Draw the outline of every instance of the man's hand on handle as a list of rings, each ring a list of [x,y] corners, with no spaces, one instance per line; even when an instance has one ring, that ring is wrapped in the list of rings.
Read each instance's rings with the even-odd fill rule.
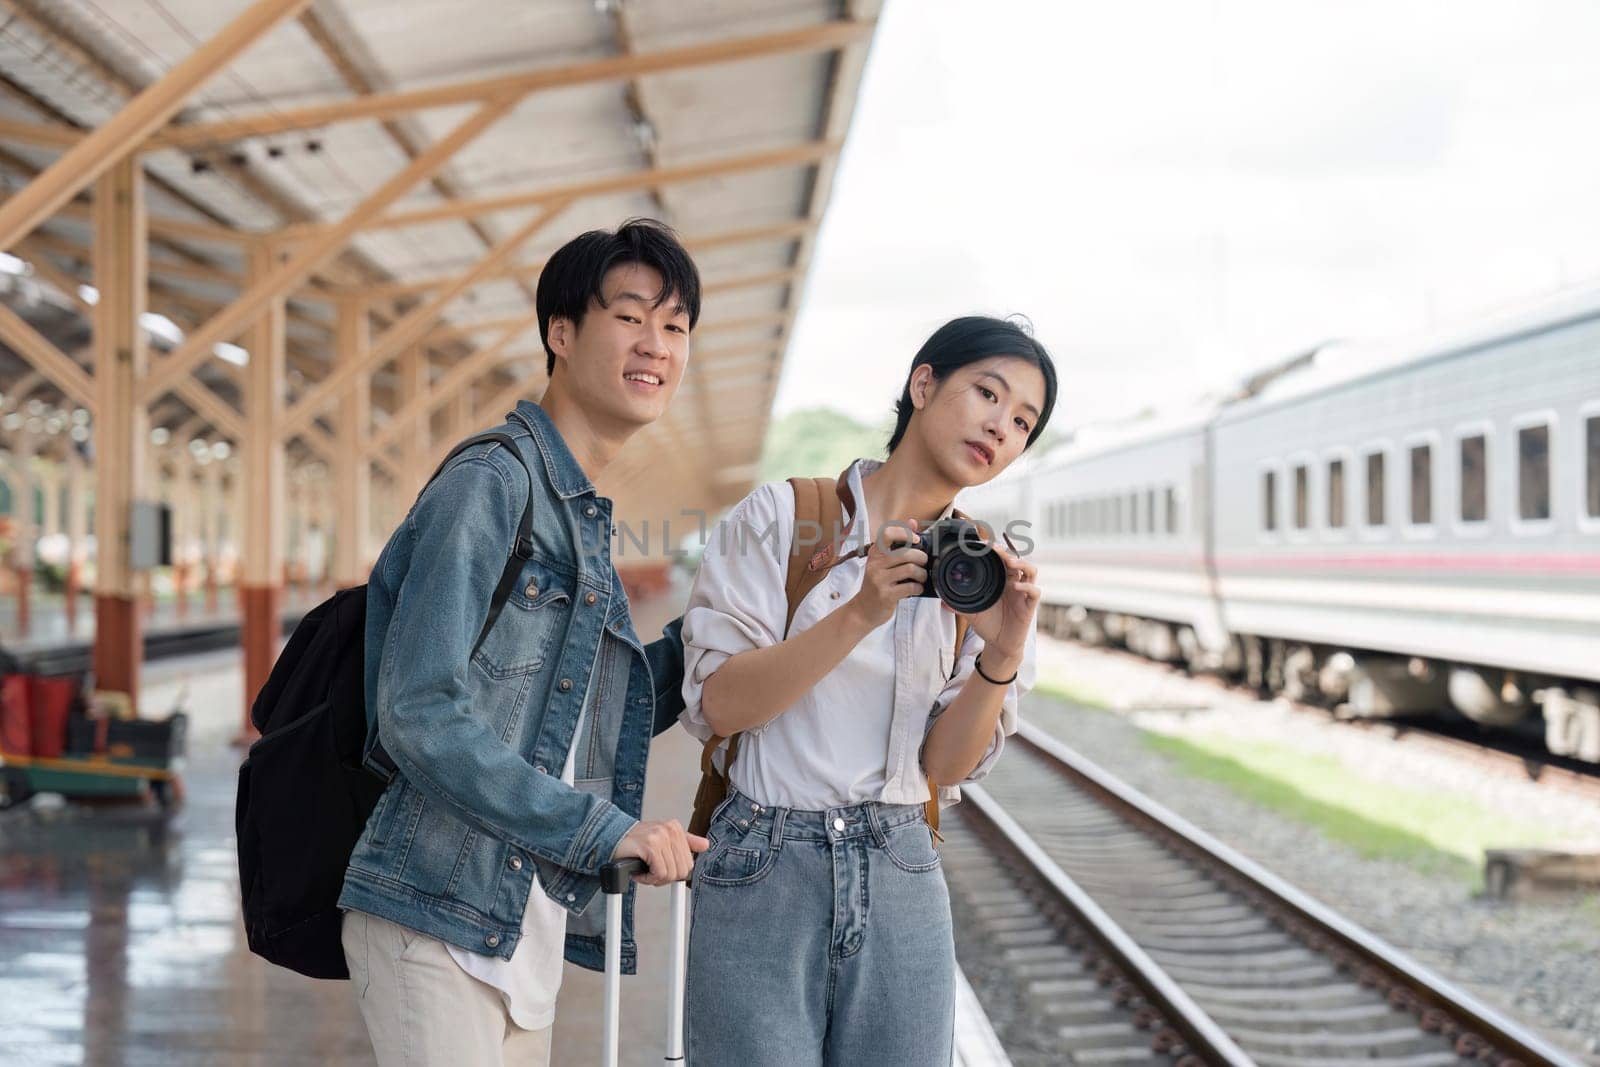
[[[621,839],[612,857],[612,861],[638,857],[649,868],[634,879],[642,884],[656,886],[687,879],[693,870],[694,855],[705,851],[710,846],[706,838],[687,833],[677,820],[640,821]]]

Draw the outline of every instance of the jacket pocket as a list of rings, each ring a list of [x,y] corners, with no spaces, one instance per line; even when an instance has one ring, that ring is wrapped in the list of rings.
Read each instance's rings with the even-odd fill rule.
[[[526,562],[515,586],[495,623],[474,655],[473,662],[489,677],[502,680],[540,670],[549,654],[559,646],[564,637],[572,600],[572,580],[534,559]]]

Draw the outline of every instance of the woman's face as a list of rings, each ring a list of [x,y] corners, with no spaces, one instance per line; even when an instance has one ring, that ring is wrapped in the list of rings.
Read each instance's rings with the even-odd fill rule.
[[[931,366],[920,365],[912,375],[911,392],[920,414],[918,430],[925,450],[948,480],[963,487],[982,484],[996,476],[1021,454],[1045,404],[1045,380],[1037,365],[1014,356],[998,356],[980,360],[954,370],[941,380],[933,379]]]

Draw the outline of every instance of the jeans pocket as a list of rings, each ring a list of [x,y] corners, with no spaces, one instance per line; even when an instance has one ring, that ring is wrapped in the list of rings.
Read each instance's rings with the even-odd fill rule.
[[[909,873],[922,873],[938,869],[942,860],[934,842],[931,829],[924,821],[907,822],[885,832],[883,850],[890,860],[900,869]]]
[[[754,884],[766,876],[774,865],[778,850],[772,843],[768,831],[749,829],[742,832],[723,821],[721,834],[710,849],[698,859],[694,876],[697,883],[722,886],[745,886]]]

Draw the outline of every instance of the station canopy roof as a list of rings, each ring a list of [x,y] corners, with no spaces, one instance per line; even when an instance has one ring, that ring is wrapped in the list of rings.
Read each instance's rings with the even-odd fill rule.
[[[289,403],[331,373],[341,298],[370,300],[374,338],[423,307],[439,311],[421,338],[436,382],[470,355],[491,350],[476,389],[478,426],[496,422],[518,397],[537,398],[546,378],[532,300],[540,263],[575,233],[646,215],[674,225],[694,253],[707,289],[688,374],[665,420],[637,435],[601,483],[625,519],[723,507],[750,487],[805,274],[871,41],[879,0],[316,0],[268,31],[204,84],[146,145],[151,309],[181,331],[194,331],[247,287],[251,247],[270,236],[289,254],[369,204],[396,177],[489,107],[498,117],[439,166],[380,207],[288,300]],[[233,21],[246,5],[205,0],[6,0],[0,35],[0,177],[8,196]],[[90,188],[16,246],[4,268],[4,300],[68,352],[88,363],[93,275]],[[199,363],[193,375],[237,407],[242,351]],[[335,406],[291,442],[292,461],[305,464],[324,454]],[[379,431],[403,395],[392,365],[373,377],[374,422]],[[151,408],[155,423],[193,428],[207,420],[171,392]],[[0,388],[14,387],[31,369],[7,350]],[[182,334],[155,326],[157,350],[181,343]],[[438,412],[436,448],[448,448],[444,411]],[[51,398],[53,387],[35,378],[35,396]]]

